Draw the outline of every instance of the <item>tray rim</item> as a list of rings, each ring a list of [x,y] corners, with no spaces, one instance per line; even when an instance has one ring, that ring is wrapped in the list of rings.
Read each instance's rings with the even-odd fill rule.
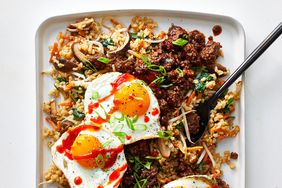
[[[245,60],[246,54],[246,36],[245,31],[241,23],[236,19],[230,16],[226,15],[210,13],[206,12],[188,11],[173,9],[140,9],[107,9],[94,11],[76,12],[68,14],[61,14],[54,16],[49,17],[43,20],[40,24],[36,30],[35,37],[35,65],[36,95],[36,141],[36,166],[36,186],[37,188],[40,180],[40,172],[41,174],[39,163],[41,155],[40,150],[42,139],[41,127],[40,122],[40,117],[42,109],[40,107],[40,88],[41,88],[39,79],[41,74],[40,71],[40,56],[39,52],[40,36],[43,36],[44,28],[54,20],[66,19],[65,20],[77,17],[84,17],[88,15],[95,14],[112,14],[121,13],[136,14],[149,13],[153,14],[160,13],[171,13],[171,16],[180,15],[185,16],[202,17],[211,18],[215,19],[216,18],[227,21],[234,24],[239,31],[243,41],[243,57]],[[241,168],[242,174],[240,178],[242,188],[245,188],[246,184],[246,164],[246,149],[245,122],[246,124],[245,115],[245,82],[244,84],[245,76],[244,72],[239,79],[243,81],[242,90],[241,88],[240,106],[241,108],[239,113],[240,119],[240,133],[243,144],[240,145],[240,151],[243,151],[243,154],[240,154],[241,161]]]

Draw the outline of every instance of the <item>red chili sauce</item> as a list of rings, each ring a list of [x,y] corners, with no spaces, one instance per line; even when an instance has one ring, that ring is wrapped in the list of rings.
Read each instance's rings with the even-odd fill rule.
[[[68,135],[67,138],[63,139],[62,141],[62,145],[58,145],[56,148],[59,153],[63,153],[71,160],[76,159],[74,160],[87,159],[92,159],[96,157],[100,154],[104,157],[105,160],[102,168],[105,169],[110,168],[115,162],[119,153],[123,152],[123,145],[118,146],[117,148],[103,149],[98,149],[92,150],[92,152],[86,155],[77,156],[73,156],[71,153],[71,147],[79,133],[84,130],[89,129],[96,131],[100,130],[100,127],[96,127],[91,125],[82,125],[75,128],[71,129],[67,131]]]

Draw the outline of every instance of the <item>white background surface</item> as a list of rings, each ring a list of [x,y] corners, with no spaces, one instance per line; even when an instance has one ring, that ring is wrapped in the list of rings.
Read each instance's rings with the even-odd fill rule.
[[[231,16],[240,21],[246,32],[247,56],[282,19],[282,0],[236,0],[231,1],[221,0],[167,0],[119,1],[114,0],[110,1],[64,0],[28,0],[24,1],[16,0],[0,1],[0,80],[0,116],[1,120],[0,143],[0,187],[11,188],[21,187],[26,188],[36,187],[35,182],[35,159],[36,155],[35,130],[35,54],[34,39],[36,30],[40,23],[47,18],[55,15],[107,9],[150,8],[185,10],[221,14]],[[280,37],[258,61],[247,71],[245,84],[246,106],[246,188],[282,188],[282,140],[281,136],[282,128],[281,118],[282,114],[282,86],[281,82],[282,68],[282,37]]]

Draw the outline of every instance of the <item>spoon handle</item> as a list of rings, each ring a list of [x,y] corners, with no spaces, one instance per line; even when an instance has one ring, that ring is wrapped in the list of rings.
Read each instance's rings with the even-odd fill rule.
[[[260,56],[282,33],[282,21],[265,39],[246,59],[244,61],[231,75],[225,82],[217,91],[209,101],[210,104],[214,103],[219,97],[231,84],[235,82],[240,75],[255,62],[258,57],[260,57]]]

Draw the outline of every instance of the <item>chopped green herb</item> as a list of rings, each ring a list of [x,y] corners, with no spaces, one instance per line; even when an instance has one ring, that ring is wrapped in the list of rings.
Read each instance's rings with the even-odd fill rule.
[[[184,75],[183,70],[179,69],[181,68],[176,68],[176,70],[178,73],[179,77],[183,77]]]
[[[134,130],[136,129],[134,127],[132,121],[129,117],[125,116],[125,120],[127,125],[129,128],[129,129]]]
[[[206,82],[209,81],[213,80],[213,77],[209,75],[211,74],[205,72],[202,72],[198,74],[195,79],[197,80],[197,83],[195,83],[195,90],[199,92],[203,92],[205,90],[206,86]],[[203,78],[205,78],[205,81],[202,81]]]
[[[160,72],[163,76],[167,76],[167,74],[165,68],[161,65],[152,64],[148,57],[144,55],[142,55],[141,58],[144,64],[145,63],[147,65],[148,69],[149,69],[156,72]]]
[[[125,137],[128,135],[124,132],[113,132],[114,135],[118,137],[120,141],[124,144],[125,142]]]
[[[223,113],[227,113],[230,112],[230,108],[234,103],[235,99],[234,101],[234,98],[230,98],[226,103],[226,104],[223,110],[225,112]]]
[[[104,168],[105,164],[105,160],[102,154],[99,154],[95,159],[96,163],[99,168]]]
[[[104,64],[108,64],[111,60],[105,57],[101,57],[97,59],[98,61],[104,63]]]
[[[152,83],[156,83],[159,84],[165,81],[165,76],[160,76],[162,77],[157,77],[156,79],[152,81]]]
[[[170,138],[172,135],[173,134],[169,131],[160,131],[157,133],[159,137],[166,140]]]
[[[79,121],[83,120],[85,116],[85,114],[77,110],[77,108],[72,108],[73,112],[73,115],[72,113],[74,120]]]
[[[93,91],[92,94],[92,99],[95,100],[99,98],[99,92],[97,91]]]
[[[179,38],[171,43],[175,44],[173,45],[181,46],[181,47],[187,44],[188,42],[188,40],[180,38]]]
[[[134,173],[134,176],[136,183],[134,186],[134,188],[145,188],[148,180],[147,179],[143,179],[139,180],[141,178],[136,174],[138,173]]]
[[[66,78],[62,77],[57,77],[57,80],[60,82],[68,82]]]
[[[142,38],[138,36],[137,33],[130,33],[131,37],[135,39],[139,39]]]
[[[184,125],[182,121],[176,125],[176,128],[180,130],[181,129],[185,126]]]
[[[157,155],[159,156],[147,156],[144,158],[149,159],[153,159],[158,160],[162,158],[162,155]]]
[[[114,140],[112,139],[110,140],[109,140],[102,144],[104,148],[105,147],[106,147],[110,145]]]
[[[136,123],[138,119],[138,115],[135,115],[132,120],[132,123]]]
[[[164,85],[160,85],[161,88],[167,88],[173,86],[173,84],[171,82],[170,84]]]
[[[114,132],[119,132],[123,129],[124,125],[125,124],[114,124],[115,128],[114,127]]]
[[[149,170],[151,167],[152,162],[147,161],[143,166],[147,169]]]
[[[189,35],[187,34],[183,34],[181,38],[188,40],[189,40]]]
[[[121,114],[121,117],[118,118],[115,114],[114,117],[116,120],[123,121],[125,116],[123,115],[125,114]]]
[[[106,48],[109,46],[114,46],[115,44],[112,38],[105,38],[107,39],[102,39],[101,41],[102,45]]]

